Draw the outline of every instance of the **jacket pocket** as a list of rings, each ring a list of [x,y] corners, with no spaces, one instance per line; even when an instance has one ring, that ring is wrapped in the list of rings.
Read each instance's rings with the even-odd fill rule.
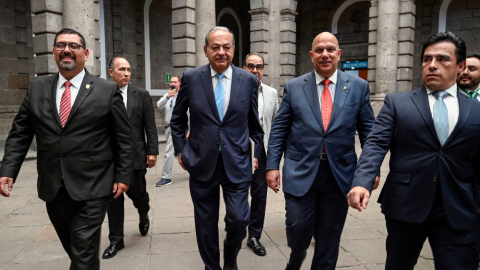
[[[386,180],[386,182],[391,182],[406,183],[410,183],[411,179],[411,174],[398,173],[394,173],[390,172],[387,177]]]
[[[196,149],[198,148],[198,141],[194,139],[190,138],[188,138],[188,142],[191,148]]]
[[[346,153],[344,157],[347,164],[350,164],[357,161],[357,157],[355,152],[350,152],[352,153]]]
[[[301,152],[299,152],[292,150],[287,150],[286,154],[285,156],[290,159],[294,160],[299,161],[301,160],[302,156]]]
[[[93,162],[100,162],[113,160],[112,155],[113,154],[109,151],[105,152],[101,152],[93,154],[90,155],[90,161]]]
[[[244,144],[241,146],[241,150],[244,152],[248,152],[249,148],[249,143],[250,145],[249,140],[248,142]]]

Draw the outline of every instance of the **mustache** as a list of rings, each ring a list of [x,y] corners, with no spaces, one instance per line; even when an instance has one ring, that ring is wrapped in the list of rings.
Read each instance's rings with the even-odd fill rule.
[[[467,74],[460,74],[460,79],[467,78],[471,80],[471,76]]]
[[[229,59],[225,56],[219,56],[214,59],[216,60],[227,60]]]
[[[64,53],[60,54],[60,60],[61,60],[67,57],[72,59],[75,60],[76,60],[76,59],[75,55],[71,53],[67,53],[63,52]]]

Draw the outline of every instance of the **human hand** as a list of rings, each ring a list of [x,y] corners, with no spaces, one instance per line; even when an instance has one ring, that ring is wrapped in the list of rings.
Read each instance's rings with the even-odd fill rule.
[[[373,188],[373,190],[376,190],[378,187],[380,183],[380,176],[376,176]]]
[[[5,186],[8,185],[8,191],[10,191],[11,192],[13,188],[13,178],[5,177],[1,177],[0,180],[0,194],[5,197],[9,197],[10,195],[10,193],[6,191]]]
[[[186,170],[186,169],[183,164],[181,158],[182,154],[181,152],[178,156],[178,159],[179,163],[184,170]]]
[[[279,170],[268,170],[267,173],[266,177],[268,186],[277,194],[280,189],[280,185],[281,187],[280,180],[280,175]]]
[[[254,171],[258,169],[258,159],[256,158],[254,158]]]
[[[115,193],[114,199],[118,198],[122,193],[126,192],[129,188],[129,184],[119,183],[114,183],[113,188],[113,192],[111,193]]]
[[[177,92],[176,89],[170,89],[167,94],[167,98],[170,98],[176,95]]]
[[[147,158],[147,163],[149,167],[150,168],[154,167],[156,163],[157,159],[157,155],[148,155],[146,156]]]
[[[348,193],[347,198],[349,206],[356,209],[360,212],[362,211],[362,208],[365,209],[367,208],[369,197],[370,199],[370,194],[368,190],[362,187],[358,186],[353,188],[352,188],[350,192]]]

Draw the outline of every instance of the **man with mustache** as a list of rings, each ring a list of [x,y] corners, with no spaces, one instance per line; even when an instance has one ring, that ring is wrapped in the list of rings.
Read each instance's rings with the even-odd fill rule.
[[[478,269],[479,239],[479,214],[476,203],[480,198],[480,193],[478,185],[480,169],[480,141],[477,136],[480,132],[480,103],[461,93],[456,83],[457,77],[465,68],[466,47],[464,41],[451,32],[437,33],[425,42],[421,54],[423,87],[408,92],[388,94],[361,154],[348,200],[350,206],[360,211],[367,207],[376,172],[380,167],[386,153],[390,151],[390,170],[378,200],[385,216],[387,232],[386,247],[387,255],[385,269],[413,270],[426,239],[428,238],[434,257],[435,269]]]
[[[374,116],[369,97],[370,90],[368,83],[364,80],[345,73],[337,69],[342,51],[335,36],[327,31],[316,36],[312,44],[312,49],[309,53],[314,67],[312,72],[291,80],[285,84],[283,99],[271,129],[267,156],[267,179],[269,187],[275,192],[279,192],[280,184],[279,164],[285,152],[283,171],[283,189],[286,207],[286,229],[288,246],[292,249],[286,270],[300,270],[313,235],[315,239],[315,249],[311,269],[334,270],[338,259],[340,238],[347,215],[348,207],[346,195],[350,189],[357,158],[355,151],[355,132],[358,131],[360,141],[363,146],[374,121]]]
[[[50,76],[39,77],[32,81],[10,131],[5,147],[5,152],[0,170],[0,195],[9,197],[25,156],[35,135],[37,142],[38,195],[46,204],[47,212],[61,242],[71,261],[70,269],[81,270],[100,270],[99,253],[101,229],[112,192],[118,197],[128,189],[133,177],[133,145],[131,128],[118,85],[90,74],[84,67],[89,54],[83,35],[72,29],[63,29],[55,35],[53,51],[53,57],[57,64],[60,73]],[[4,188],[8,184],[8,191]]]
[[[466,67],[464,71],[459,74],[457,81],[462,93],[473,98],[478,101],[480,101],[480,94],[478,93],[480,89],[480,55],[475,54],[467,56],[466,61]]]
[[[218,228],[220,200],[220,187],[222,187],[226,210],[226,238],[224,242],[224,270],[237,270],[237,256],[246,235],[246,228],[249,222],[250,212],[248,201],[248,192],[252,178],[252,165],[249,138],[255,142],[254,161],[256,165],[262,149],[263,131],[259,121],[257,108],[258,78],[247,71],[231,65],[235,49],[234,36],[227,27],[214,27],[206,34],[204,50],[209,64],[185,71],[182,77],[180,88],[171,120],[171,126],[174,148],[181,166],[190,173],[190,191],[194,207],[195,227],[198,247],[206,270],[220,270],[219,232]],[[188,127],[188,109],[190,109],[190,137],[186,140],[185,131]]]

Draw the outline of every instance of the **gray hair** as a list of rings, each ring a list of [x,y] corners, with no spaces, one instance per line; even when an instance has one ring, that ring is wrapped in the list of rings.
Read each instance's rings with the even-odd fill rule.
[[[243,65],[246,66],[248,58],[253,55],[259,56],[262,60],[262,65],[266,64],[263,62],[265,62],[263,56],[258,53],[254,52],[251,53],[247,54],[245,57]]]
[[[235,40],[234,35],[232,31],[226,27],[220,26],[216,26],[211,29],[210,29],[205,38],[205,47],[207,47],[208,49],[209,43],[209,35],[213,32],[219,31],[220,30],[225,31],[230,33],[232,38],[232,46],[235,47]]]

